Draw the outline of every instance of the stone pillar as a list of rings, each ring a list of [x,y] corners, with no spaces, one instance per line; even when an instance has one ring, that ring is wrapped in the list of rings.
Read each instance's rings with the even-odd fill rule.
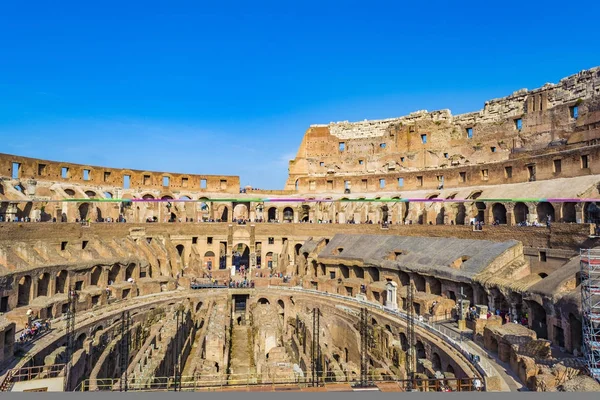
[[[553,203],[549,203],[553,206],[555,213],[554,218],[551,222],[553,223],[558,221],[562,221],[563,215],[563,210],[562,203],[558,203],[552,202]]]
[[[515,204],[514,202],[510,202],[504,204],[505,207],[507,212],[506,213],[507,226],[512,226],[516,224],[515,216],[514,215],[514,210]]]
[[[533,202],[526,202],[525,204],[527,205],[529,213],[527,217],[527,221],[534,222],[532,221],[537,221],[538,217],[537,212],[537,203]]]
[[[575,204],[576,214],[576,222],[579,223],[585,223],[585,203],[577,203]]]

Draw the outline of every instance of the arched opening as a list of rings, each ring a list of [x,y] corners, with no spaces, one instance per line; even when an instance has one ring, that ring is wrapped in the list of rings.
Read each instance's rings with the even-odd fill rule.
[[[405,334],[401,332],[399,335],[399,339],[401,346],[401,347],[404,352],[408,351],[408,342],[407,338]]]
[[[80,220],[86,220],[88,216],[89,210],[89,205],[88,203],[84,203],[80,205],[78,209],[79,211],[79,216]]]
[[[208,270],[212,270],[215,260],[215,253],[211,251],[207,251],[204,256],[204,265]]]
[[[31,276],[25,275],[19,280],[18,287],[18,297],[17,306],[24,306],[28,305],[30,301],[31,289]]]
[[[273,267],[273,263],[272,258],[273,260],[273,254],[272,252],[268,252],[267,254],[266,252],[265,260],[267,263],[268,268],[270,269]],[[315,275],[317,274],[316,270],[317,268],[316,263],[317,262],[313,261],[313,265],[315,269]]]
[[[433,278],[430,281],[430,290],[431,294],[437,295],[441,296],[441,291],[442,293],[441,286],[441,282],[439,279]]]
[[[267,212],[268,220],[269,222],[273,222],[276,221],[276,211],[277,211],[275,207],[270,207]]]
[[[506,208],[503,204],[499,203],[495,203],[492,207],[492,211],[494,222],[496,222],[500,224],[506,224],[507,222],[507,212]]]
[[[283,211],[283,218],[284,222],[293,222],[294,218],[294,212],[292,208],[290,207],[286,207]]]
[[[529,302],[530,319],[531,329],[535,331],[539,339],[548,339],[547,324],[547,315],[545,309],[541,305],[533,301]]]
[[[47,273],[42,273],[38,278],[37,297],[43,296],[47,296],[49,295],[49,291],[50,275]]]
[[[116,283],[119,276],[120,275],[121,267],[119,264],[115,264],[110,268],[108,277],[109,281],[109,285],[111,283]]]
[[[303,205],[300,217],[300,221],[303,222],[309,222],[310,218],[310,206],[306,205]]]
[[[425,292],[426,288],[425,281],[424,277],[417,274],[414,274],[413,279],[415,285],[416,291],[423,292]]]
[[[82,349],[85,341],[87,337],[85,333],[83,333],[79,335],[76,340],[76,348],[77,350]]]
[[[95,192],[90,190],[86,191],[85,192],[86,196],[88,196],[88,198],[92,198],[91,199],[96,197],[97,196]]]
[[[399,271],[399,279],[402,286],[408,286],[410,281],[410,277],[409,277],[408,273],[407,273],[403,271]]]
[[[203,302],[198,302],[195,308],[195,312],[198,313],[202,307],[203,306]]]
[[[135,276],[136,264],[131,263],[133,264],[129,264],[126,269],[126,275],[125,280],[133,279],[137,279],[137,276]]]
[[[182,258],[184,254],[185,247],[181,244],[180,244],[176,246],[176,249],[180,258]]]
[[[258,304],[263,305],[269,305],[270,303],[268,299],[264,298],[260,298],[258,301]]]
[[[597,204],[598,203],[586,203],[585,207],[584,208],[584,219],[586,223],[600,223],[600,209]]]
[[[248,213],[248,207],[245,203],[241,203],[234,206],[233,211],[233,218],[237,220],[246,220],[249,218]]]
[[[436,217],[436,224],[439,225],[443,225],[445,222],[445,208],[443,207],[441,207]]]
[[[576,221],[576,210],[575,203],[569,202],[563,204],[563,222],[568,223],[575,223]]]
[[[527,215],[529,214],[529,210],[527,205],[521,202],[517,202],[515,205],[514,210],[514,214],[515,220],[517,224],[524,222],[527,220]]]
[[[56,293],[65,293],[66,286],[68,274],[68,271],[64,270],[60,270],[55,279],[55,285]]]
[[[456,207],[457,213],[456,211],[455,224],[458,225],[463,225],[465,224],[466,214],[466,208],[463,203],[459,203]]]
[[[434,351],[431,358],[432,366],[433,370],[437,372],[442,370],[442,365],[440,356],[435,352]]]
[[[539,202],[536,208],[537,208],[538,222],[546,222],[548,218],[549,216],[551,220],[551,221],[555,221],[555,212],[554,208],[550,203],[546,202]]]
[[[297,244],[294,246],[295,250],[295,255],[298,256],[300,255],[300,250],[302,246],[302,244]]]
[[[477,211],[477,217],[476,217],[478,221],[484,221],[485,223],[485,216],[486,204],[483,202],[476,202],[475,204]]]
[[[416,342],[415,351],[416,351],[417,359],[426,359],[426,353],[425,348],[423,343],[420,340]]]
[[[146,194],[142,196],[142,199],[148,200],[152,200],[156,198],[151,194]]]
[[[223,205],[221,205],[220,207],[219,205],[218,212],[219,218],[221,222],[228,222],[228,207]]]
[[[454,375],[455,373],[455,371],[452,365],[450,364],[448,364],[446,368],[446,373],[449,373]]]
[[[569,322],[571,341],[571,350],[577,350],[578,353],[581,354],[582,338],[583,340],[582,333],[582,322],[578,319],[577,319],[575,315],[569,312]]]
[[[99,266],[94,266],[91,272],[91,281],[90,281],[92,286],[99,286],[100,281],[102,272],[102,268]]]
[[[68,196],[72,198],[73,197],[75,196],[75,191],[71,189],[65,189],[64,191]]]
[[[235,268],[237,272],[243,266],[245,270],[248,270],[249,264],[249,248],[246,244],[240,243],[234,247],[233,260],[232,264],[236,267]]]
[[[496,338],[492,337],[491,336],[490,345],[490,351],[492,351],[494,353],[498,353],[498,342]]]

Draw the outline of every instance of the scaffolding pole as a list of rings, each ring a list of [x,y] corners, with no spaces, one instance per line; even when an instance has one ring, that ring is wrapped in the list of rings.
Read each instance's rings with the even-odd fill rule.
[[[580,251],[582,316],[583,350],[589,372],[591,376],[600,382],[600,249],[581,249]]]
[[[121,328],[120,351],[120,370],[121,376],[119,381],[120,391],[128,391],[128,375],[129,357],[130,335],[130,316],[129,311],[124,311],[121,316]]]
[[[311,361],[312,383],[312,387],[318,386],[319,371],[321,370],[321,361],[320,338],[320,309],[316,308],[313,308],[312,317],[313,315],[313,330],[311,354],[312,362]]]
[[[71,376],[72,360],[75,349],[75,319],[76,309],[77,293],[74,286],[69,288],[68,295],[68,305],[66,325],[66,339],[67,343],[66,348],[66,356],[65,379],[64,390],[68,392],[71,388]]]
[[[411,281],[407,288],[407,302],[406,306],[407,310],[407,346],[406,369],[408,382],[407,385],[407,390],[410,391],[413,389],[413,383],[415,368],[415,337],[414,314],[414,305],[413,307],[414,297],[413,285]]]

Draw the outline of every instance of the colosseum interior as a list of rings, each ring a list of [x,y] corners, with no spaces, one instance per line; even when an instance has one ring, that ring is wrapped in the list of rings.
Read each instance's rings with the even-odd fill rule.
[[[582,302],[582,250],[590,254],[600,245],[600,66],[533,90],[520,89],[509,96],[488,101],[480,111],[454,116],[449,110],[417,112],[395,119],[310,125],[290,166],[285,190],[241,188],[238,176],[197,175],[106,168],[0,154],[0,387],[1,391],[190,390],[248,390],[349,391],[361,386],[383,391],[436,390],[485,391],[600,391],[600,364],[590,366],[590,352],[600,350],[583,339],[590,326],[598,335],[600,318]]]

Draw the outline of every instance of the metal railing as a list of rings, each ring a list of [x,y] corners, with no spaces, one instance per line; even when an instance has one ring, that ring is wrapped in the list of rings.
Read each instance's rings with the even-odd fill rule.
[[[498,376],[498,373],[492,365],[483,358],[475,358],[473,352],[452,336],[447,328],[440,326],[435,326],[429,323],[415,319],[415,325],[420,327],[442,338],[470,361],[470,362],[483,377],[490,376]],[[275,286],[269,285],[269,289],[283,290],[288,291],[293,291],[340,299],[340,300],[353,302],[368,307],[374,308],[402,319],[407,320],[408,316],[405,312],[392,309],[375,302],[362,300],[353,297],[311,289],[307,289],[298,287],[291,287]],[[456,336],[456,331],[452,333]]]
[[[299,389],[312,386],[326,386],[330,384],[346,383],[352,386],[358,387],[359,381],[347,378],[343,380],[330,380],[324,376],[328,372],[320,371],[318,380],[313,382],[311,377],[282,378],[266,377],[256,374],[206,375],[184,376],[180,378],[170,377],[155,377],[136,382],[134,378],[128,380],[128,391],[216,391],[228,388],[246,389],[251,388],[260,388],[264,391],[269,389],[274,390],[278,387],[286,386],[295,389]],[[402,380],[392,377],[376,379],[370,379],[367,385],[373,387],[380,383],[396,383],[400,391],[406,391],[411,386],[421,391],[441,391],[445,388],[449,388],[453,391],[472,391],[476,390],[474,383],[475,378],[422,379]],[[79,384],[75,391],[115,391],[119,386],[119,378],[104,378],[102,379],[86,379]]]
[[[0,385],[0,391],[8,391],[11,386],[16,382],[28,381],[36,379],[41,379],[54,378],[59,376],[64,372],[65,364],[51,364],[53,365],[37,366],[18,368],[9,370],[4,379]]]

